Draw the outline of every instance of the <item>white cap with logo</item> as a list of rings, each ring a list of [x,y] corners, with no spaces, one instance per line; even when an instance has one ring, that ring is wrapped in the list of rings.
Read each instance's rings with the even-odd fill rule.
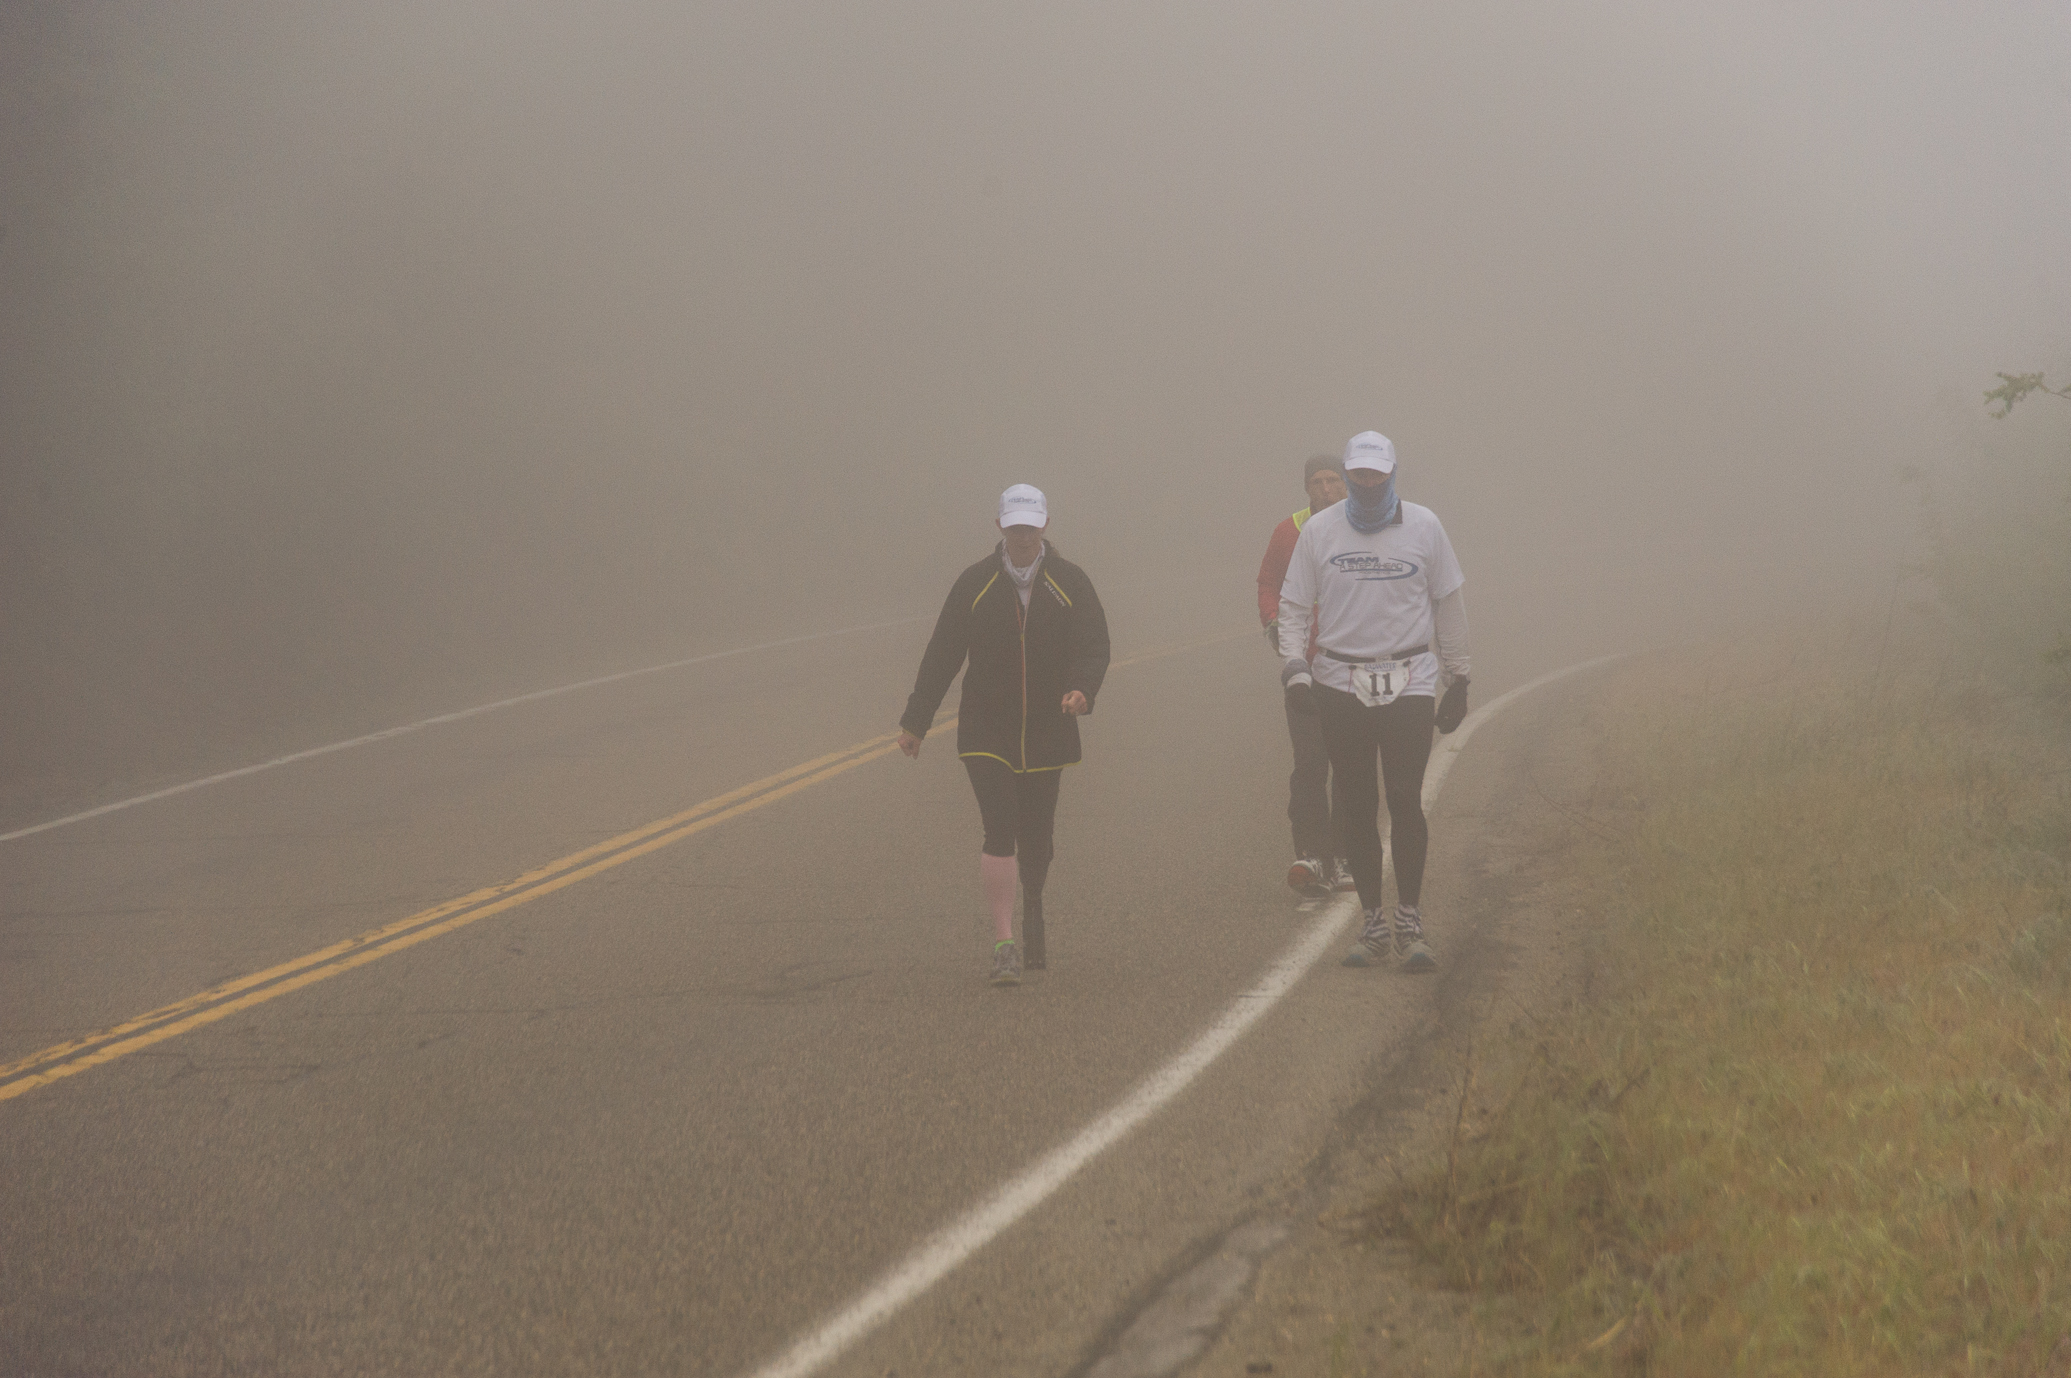
[[[1000,498],[998,519],[1000,527],[1025,526],[1045,528],[1048,522],[1046,497],[1041,491],[1028,484],[1015,484],[1004,491]]]
[[[1377,432],[1367,431],[1352,437],[1344,451],[1344,466],[1347,471],[1358,469],[1374,470],[1384,474],[1391,474],[1396,466],[1395,452],[1391,440]]]

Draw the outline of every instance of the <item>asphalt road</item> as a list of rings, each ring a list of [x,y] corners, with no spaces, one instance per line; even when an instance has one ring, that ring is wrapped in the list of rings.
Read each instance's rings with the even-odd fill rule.
[[[1271,661],[1252,631],[1178,649],[1117,627],[1117,666],[1085,731],[1087,763],[1066,773],[1049,895],[1050,969],[1005,992],[985,985],[990,940],[976,885],[977,815],[949,733],[930,738],[919,761],[875,758],[560,889],[0,1102],[0,1370],[8,1374],[748,1374],[862,1291],[923,1239],[1113,1104],[1247,991],[1306,921],[1283,886],[1287,753]],[[892,728],[928,629],[921,623],[630,680],[401,737],[0,844],[0,1063],[9,1063],[477,890]],[[1063,1374],[1082,1367],[1173,1270],[1301,1173],[1334,1123],[1427,1022],[1439,982],[1323,964],[1171,1106],[827,1366],[830,1375]],[[1543,711],[1499,717],[1462,756],[1436,814],[1427,915],[1443,962],[1454,875],[1476,846],[1477,811]]]

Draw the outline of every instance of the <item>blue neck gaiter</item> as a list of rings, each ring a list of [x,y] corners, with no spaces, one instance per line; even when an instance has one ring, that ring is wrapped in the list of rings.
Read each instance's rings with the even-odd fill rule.
[[[1398,506],[1393,473],[1376,491],[1371,501],[1367,500],[1368,489],[1358,483],[1348,483],[1346,505],[1347,519],[1356,531],[1366,534],[1377,533],[1395,517]]]

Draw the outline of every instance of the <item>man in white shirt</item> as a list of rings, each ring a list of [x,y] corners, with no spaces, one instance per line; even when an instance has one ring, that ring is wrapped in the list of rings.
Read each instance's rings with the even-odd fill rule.
[[[1289,711],[1319,713],[1331,765],[1333,807],[1366,919],[1345,965],[1374,965],[1391,951],[1409,971],[1433,971],[1437,963],[1423,932],[1419,901],[1429,835],[1420,797],[1434,723],[1442,733],[1456,729],[1465,715],[1470,668],[1462,573],[1443,527],[1431,510],[1396,497],[1394,447],[1386,437],[1370,431],[1351,438],[1344,455],[1348,498],[1303,525],[1282,588],[1278,635]],[[1378,813],[1384,786],[1388,806],[1398,902],[1391,916],[1384,907]],[[1307,659],[1313,609],[1317,655]]]

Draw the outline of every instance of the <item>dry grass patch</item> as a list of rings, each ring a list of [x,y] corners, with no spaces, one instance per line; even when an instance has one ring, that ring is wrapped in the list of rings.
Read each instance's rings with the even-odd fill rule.
[[[1622,729],[1611,744],[1583,865],[1604,897],[1595,996],[1553,1026],[1523,1026],[1479,1059],[1451,1159],[1375,1204],[1375,1226],[1410,1237],[1458,1285],[1525,1305],[1528,1332],[1486,1362],[1510,1373],[2053,1373],[2052,1351],[2071,1325],[2071,761],[2064,725],[1948,680],[1810,671],[1780,651],[1766,661],[1663,656],[1620,673],[1608,691]]]

